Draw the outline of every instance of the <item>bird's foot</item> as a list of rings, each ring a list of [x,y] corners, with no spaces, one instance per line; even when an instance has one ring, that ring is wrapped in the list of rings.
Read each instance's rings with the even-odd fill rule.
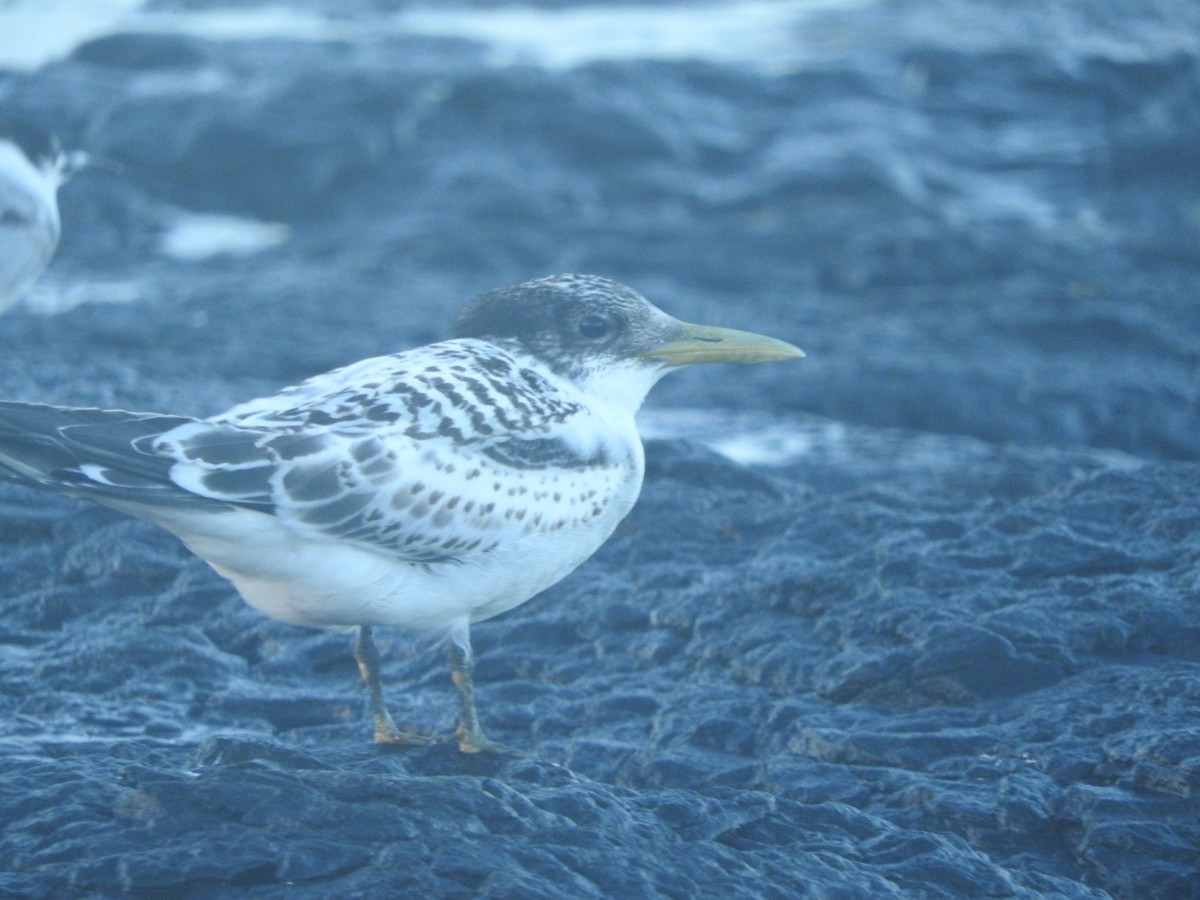
[[[394,725],[381,727],[377,725],[374,734],[374,741],[376,745],[385,746],[425,746],[437,742],[437,738],[414,731],[400,729]]]
[[[455,734],[461,752],[470,754],[485,753],[490,753],[508,756],[525,756],[527,752],[509,746],[491,739],[477,729],[468,730],[460,726]]]

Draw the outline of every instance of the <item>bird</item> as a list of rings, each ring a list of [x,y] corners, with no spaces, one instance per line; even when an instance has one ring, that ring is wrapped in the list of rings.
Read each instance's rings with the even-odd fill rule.
[[[207,418],[0,401],[0,477],[98,502],[164,527],[233,584],[247,602],[267,615],[297,625],[357,630],[354,649],[379,744],[417,744],[456,740],[463,753],[504,749],[480,725],[475,696],[470,627],[518,606],[566,576],[596,551],[633,507],[642,486],[645,456],[634,417],[651,387],[673,368],[702,363],[755,363],[799,358],[805,354],[790,343],[753,333],[686,323],[665,313],[631,288],[601,276],[563,274],[489,291],[465,308],[444,340],[344,366]],[[442,739],[395,723],[386,706],[373,627],[388,626],[448,637],[451,678],[458,696],[458,726]]]
[[[48,264],[56,251],[61,233],[61,223],[57,200],[57,190],[90,161],[89,155],[82,151],[65,152],[55,134],[43,126],[20,119],[0,120],[0,313],[14,305],[35,281]]]

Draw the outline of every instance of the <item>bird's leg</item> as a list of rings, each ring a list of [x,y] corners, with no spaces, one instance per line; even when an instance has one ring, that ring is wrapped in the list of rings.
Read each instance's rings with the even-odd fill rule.
[[[459,694],[460,722],[456,734],[461,752],[474,753],[487,751],[503,752],[508,749],[487,737],[480,726],[475,702],[473,677],[474,661],[468,632],[464,629],[452,636],[449,649],[449,658],[452,680]]]
[[[373,639],[370,626],[360,626],[355,644],[355,655],[359,669],[368,691],[374,722],[374,741],[380,744],[429,744],[431,739],[413,732],[401,730],[395,723],[387,709],[380,678],[380,657],[378,649]]]

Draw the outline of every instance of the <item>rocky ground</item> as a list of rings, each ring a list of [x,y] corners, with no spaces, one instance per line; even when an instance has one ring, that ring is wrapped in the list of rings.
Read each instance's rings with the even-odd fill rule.
[[[961,5],[961,1],[831,10],[798,35],[823,51],[787,72],[714,62],[614,61],[563,69],[495,65],[466,40],[390,36],[375,42],[222,41],[175,35],[110,35],[34,72],[0,72],[0,102],[122,166],[81,175],[63,190],[64,245],[28,305],[0,318],[0,394],[7,398],[205,414],[339,364],[435,339],[476,292],[555,271],[591,271],[625,280],[681,318],[770,332],[809,351],[802,363],[673,375],[652,395],[650,417],[669,438],[676,409],[756,416],[801,449],[769,466],[738,463],[691,439],[652,440],[642,501],[611,541],[569,579],[475,632],[481,712],[492,734],[527,755],[471,758],[448,746],[377,752],[347,637],[267,621],[168,535],[114,513],[0,484],[0,895],[341,896],[957,897],[1200,898],[1200,179],[1200,55],[1169,35],[1199,33],[1190,3],[1141,2],[1094,17],[1089,3]],[[448,731],[455,707],[441,646],[385,631],[386,676],[397,717]],[[254,253],[189,256],[170,242],[197,212],[283,225]]]

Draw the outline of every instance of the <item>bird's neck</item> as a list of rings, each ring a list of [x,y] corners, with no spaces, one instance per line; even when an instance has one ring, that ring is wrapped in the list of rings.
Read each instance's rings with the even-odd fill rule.
[[[650,390],[666,370],[632,362],[626,365],[588,374],[577,380],[576,386],[587,399],[589,406],[607,418],[632,421]]]

